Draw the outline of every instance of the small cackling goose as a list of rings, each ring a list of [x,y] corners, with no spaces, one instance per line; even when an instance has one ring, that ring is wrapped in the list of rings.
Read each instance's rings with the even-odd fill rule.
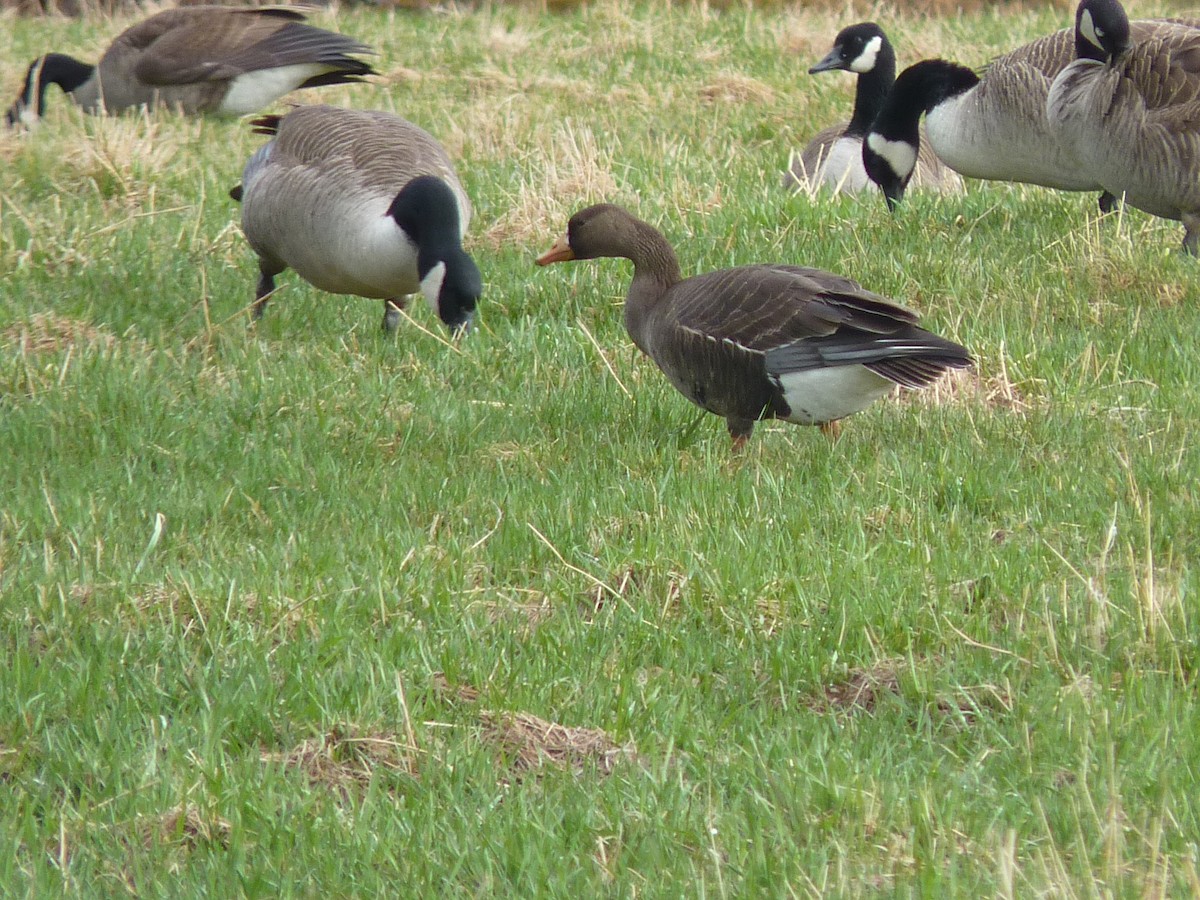
[[[253,309],[254,319],[261,318],[274,287],[274,277],[289,267],[322,291],[384,299],[384,330],[394,332],[407,296],[420,290],[434,311],[456,334],[469,328],[482,288],[480,272],[461,244],[471,216],[471,206],[444,148],[422,128],[386,112],[355,111],[328,106],[301,107],[283,116],[267,116],[255,121],[256,131],[276,136],[247,161],[241,182],[230,194],[242,203],[242,229],[259,258],[260,272]]]
[[[126,30],[116,38],[95,67],[58,52],[42,56],[29,66],[20,96],[6,114],[7,124],[30,123],[43,113],[47,85],[56,83],[74,102],[90,113],[113,112],[140,106],[164,105],[187,112],[238,115],[255,112],[294,89],[354,82],[375,73],[371,66],[349,55],[372,52],[368,46],[352,38],[303,24],[304,14],[291,9],[195,6],[166,10]]]
[[[881,28],[872,21],[846,27],[837,35],[832,49],[824,58],[809,69],[809,75],[838,69],[858,74],[853,112],[849,122],[828,127],[819,132],[798,156],[794,156],[784,180],[785,187],[810,190],[823,186],[836,192],[857,193],[871,184],[863,164],[862,143],[895,81],[896,63],[894,50]],[[924,187],[944,193],[961,193],[964,186],[959,175],[941,162],[927,144],[922,144],[912,181],[914,188]]]
[[[1185,229],[1184,250],[1194,255],[1200,252],[1200,29],[1185,22],[1159,24],[1151,35],[1139,35],[1118,0],[1082,0],[1077,9],[1074,44],[1077,57],[1054,81],[1047,100],[1047,116],[1052,128],[1080,159],[1085,169],[1113,194],[1123,195],[1129,204],[1157,216],[1182,221]]]
[[[675,388],[700,407],[725,418],[736,451],[748,441],[756,420],[779,418],[799,424],[817,424],[828,434],[836,434],[838,420],[861,410],[899,385],[911,388],[927,387],[947,369],[970,366],[968,350],[916,326],[917,315],[846,278],[817,269],[779,264],[746,265],[682,279],[675,252],[660,232],[616,205],[602,204],[581,210],[570,219],[566,234],[536,261],[540,265],[575,259],[624,258],[633,261],[634,273],[625,304],[624,322],[636,346],[655,362]]]
[[[918,120],[924,112],[927,138],[941,160],[966,177],[1022,182],[1071,191],[1103,190],[1095,174],[1081,166],[1073,148],[1059,138],[1046,116],[1046,100],[1053,79],[1074,59],[1074,35],[1069,28],[1034,41],[991,61],[981,76],[963,66],[940,59],[920,61],[901,73],[864,143],[864,164],[869,175],[881,188],[891,208],[903,198],[919,148]],[[1138,40],[1147,38],[1162,26],[1174,29],[1176,20],[1144,20],[1132,25]],[[1106,191],[1101,198],[1101,209],[1110,209],[1114,199]]]

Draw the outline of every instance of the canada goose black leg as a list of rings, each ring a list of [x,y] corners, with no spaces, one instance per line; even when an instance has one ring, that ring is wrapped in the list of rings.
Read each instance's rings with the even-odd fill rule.
[[[388,334],[393,334],[397,330],[401,316],[401,311],[406,307],[406,300],[403,298],[389,298],[384,301],[384,316],[382,324],[382,329]]]
[[[274,278],[275,272],[270,271],[265,267],[260,267],[260,276],[256,289],[256,294],[252,309],[252,318],[255,323],[261,319],[265,311],[269,298],[275,289]]]
[[[1114,211],[1118,205],[1118,200],[1114,194],[1106,190],[1099,195],[1098,202],[1099,210],[1102,215],[1106,215]]]
[[[1192,213],[1184,213],[1181,218],[1185,229],[1185,235],[1182,246],[1185,253],[1192,256],[1200,256],[1200,216]]]

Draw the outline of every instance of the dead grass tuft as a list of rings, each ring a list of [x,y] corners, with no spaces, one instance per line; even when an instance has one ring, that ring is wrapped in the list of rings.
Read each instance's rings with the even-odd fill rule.
[[[332,790],[345,797],[355,790],[367,786],[378,772],[416,777],[417,771],[415,756],[417,749],[397,735],[383,733],[361,734],[354,725],[335,726],[325,734],[304,741],[287,752],[265,752],[261,754],[262,761],[268,763],[282,763],[285,767],[299,770],[313,785]]]
[[[141,831],[144,845],[149,849],[157,844],[176,843],[188,849],[193,849],[206,845],[218,846],[225,849],[229,848],[232,826],[228,821],[217,815],[206,816],[193,806],[181,805],[142,824]]]
[[[700,99],[705,102],[753,103],[762,104],[769,103],[775,99],[775,92],[771,87],[751,77],[737,73],[723,72],[700,88],[699,93]]]
[[[605,774],[610,774],[621,760],[637,760],[634,745],[618,745],[604,730],[560,725],[530,714],[480,710],[484,741],[498,748],[512,771],[518,775],[536,771],[547,765],[581,771],[593,766]]]
[[[548,244],[563,231],[571,214],[587,204],[612,199],[618,188],[613,172],[613,154],[619,152],[619,146],[615,140],[602,147],[590,128],[567,121],[557,126],[540,158],[531,159],[528,169],[530,175],[523,179],[515,194],[503,204],[507,211],[485,231],[483,238],[493,250],[508,244],[524,246]]]
[[[1018,382],[1011,379],[1005,366],[982,376],[978,367],[968,370],[952,370],[929,387],[921,390],[899,390],[892,395],[898,402],[915,404],[928,407],[950,405],[972,405],[1005,410],[1019,414],[1023,414],[1040,405],[1040,400],[1030,394],[1025,386],[1029,382]]]
[[[842,680],[823,686],[821,695],[811,699],[808,705],[817,712],[849,712],[860,711],[873,712],[880,700],[887,694],[899,694],[899,673],[906,663],[901,657],[884,660],[869,668],[851,668]]]
[[[452,685],[444,672],[438,671],[431,676],[431,684],[435,693],[439,696],[455,702],[473,703],[478,701],[480,694],[479,690],[469,685]]]
[[[18,349],[22,355],[55,353],[68,349],[99,346],[104,349],[111,349],[117,340],[113,336],[83,321],[48,312],[34,314],[29,320],[12,324],[0,334],[5,345]]]

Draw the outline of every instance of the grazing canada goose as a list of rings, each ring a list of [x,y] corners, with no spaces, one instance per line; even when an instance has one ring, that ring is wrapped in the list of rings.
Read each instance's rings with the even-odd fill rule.
[[[386,112],[355,111],[328,106],[300,107],[284,116],[267,116],[254,121],[257,132],[276,136],[247,161],[242,182],[230,194],[242,203],[242,228],[259,259],[260,273],[253,309],[254,320],[261,318],[274,287],[274,277],[289,267],[322,291],[384,299],[384,330],[394,332],[407,296],[420,290],[439,317],[456,333],[468,328],[483,287],[479,270],[460,244],[471,217],[471,206],[444,148],[422,128]]]
[[[836,192],[857,193],[871,184],[863,163],[862,143],[888,95],[896,76],[895,51],[881,28],[872,21],[849,26],[837,34],[832,50],[809,70],[809,74],[838,70],[850,71],[858,74],[853,112],[849,122],[828,127],[819,132],[793,161],[784,179],[785,187],[813,190],[818,187],[826,187]],[[962,193],[964,184],[958,174],[943,164],[927,144],[922,144],[911,182],[915,188],[925,187],[944,193]]]
[[[625,304],[624,321],[634,343],[658,365],[672,384],[696,405],[725,418],[736,451],[749,439],[755,420],[778,418],[801,424],[817,424],[828,434],[836,434],[838,420],[861,410],[899,385],[912,388],[928,386],[947,369],[967,367],[972,361],[966,349],[916,326],[917,315],[846,278],[817,269],[779,264],[746,265],[682,279],[675,252],[660,232],[616,205],[602,204],[581,210],[570,219],[565,235],[536,261],[540,265],[575,259],[624,258],[633,261],[634,273]]]
[[[291,9],[195,6],[166,10],[126,30],[116,38],[95,67],[58,52],[42,56],[29,66],[20,96],[6,114],[6,123],[31,122],[43,113],[47,85],[56,83],[74,102],[90,113],[115,112],[132,107],[164,105],[189,113],[247,114],[258,110],[294,89],[354,82],[375,73],[371,66],[348,55],[372,52],[368,46],[352,38],[303,24],[304,14]]]
[[[920,61],[901,73],[866,139],[863,154],[867,173],[881,188],[891,208],[901,200],[912,173],[919,146],[918,118],[925,113],[927,138],[941,160],[964,176],[993,180],[1024,182],[1069,191],[1103,190],[1096,175],[1081,165],[1073,147],[1060,140],[1046,117],[1046,100],[1053,79],[1074,59],[1074,35],[1069,28],[1034,41],[994,60],[981,76],[966,67],[940,59]],[[1136,39],[1143,40],[1163,26],[1174,27],[1175,20],[1147,20],[1133,23]],[[1115,201],[1107,192],[1101,196],[1101,208],[1107,211]]]
[[[1077,58],[1058,75],[1049,92],[1046,111],[1050,124],[1081,160],[1085,169],[1109,191],[1123,196],[1130,205],[1160,217],[1182,221],[1185,228],[1184,251],[1194,255],[1200,252],[1200,29],[1184,23],[1162,23],[1149,35],[1139,36],[1118,0],[1083,0],[1077,8],[1074,44]]]

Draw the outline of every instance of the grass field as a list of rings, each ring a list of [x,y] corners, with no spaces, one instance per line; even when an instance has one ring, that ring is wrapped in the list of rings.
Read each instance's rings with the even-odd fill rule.
[[[975,182],[961,199],[912,195],[894,219],[878,197],[815,200],[779,189],[790,149],[850,110],[850,75],[804,75],[852,14],[602,3],[555,15],[515,6],[423,15],[354,9],[315,17],[379,47],[377,82],[300,99],[398,111],[441,137],[477,205],[468,244],[487,282],[477,330],[458,346],[422,303],[392,341],[379,332],[379,302],[322,295],[289,273],[258,328],[247,321],[257,270],[227,192],[261,139],[242,122],[185,120],[170,114],[88,119],[57,96],[35,132],[0,135],[0,648],[0,883],[5,894],[524,896],[812,896],[894,892],[926,896],[1176,896],[1200,894],[1200,708],[1197,704],[1200,366],[1196,263],[1178,254],[1182,228],[1133,211],[1099,221],[1094,197]],[[858,414],[833,445],[812,428],[761,425],[744,456],[732,459],[723,423],[692,408],[630,344],[619,317],[630,268],[617,260],[534,267],[574,210],[604,198],[662,226],[688,274],[737,263],[780,260],[837,270],[920,310],[930,327],[971,347],[976,373]],[[889,7],[860,11],[891,30],[903,63],[938,52],[972,65],[1071,21],[1068,7],[906,19]],[[5,18],[0,33],[5,103],[31,57],[52,48],[90,59],[129,21]],[[1133,5],[1134,16],[1177,11],[1173,6]]]

